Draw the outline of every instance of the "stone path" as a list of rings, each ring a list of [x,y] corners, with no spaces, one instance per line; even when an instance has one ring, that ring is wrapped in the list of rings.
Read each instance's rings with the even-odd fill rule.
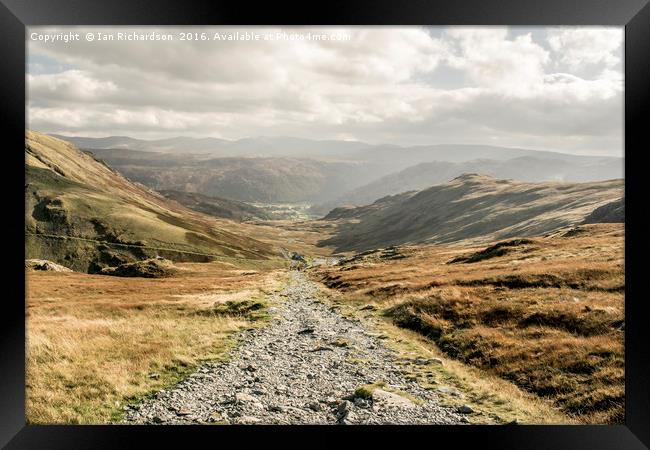
[[[269,308],[274,320],[264,328],[245,332],[240,346],[234,350],[233,358],[226,363],[205,365],[190,377],[168,390],[158,392],[154,398],[128,408],[125,414],[125,423],[178,424],[205,423],[260,424],[456,424],[468,422],[463,415],[438,403],[437,393],[423,389],[416,382],[405,379],[396,362],[396,355],[359,324],[346,318],[316,299],[317,286],[302,273],[294,270],[290,283],[276,299],[276,307]],[[380,388],[358,391],[359,387],[377,382]]]

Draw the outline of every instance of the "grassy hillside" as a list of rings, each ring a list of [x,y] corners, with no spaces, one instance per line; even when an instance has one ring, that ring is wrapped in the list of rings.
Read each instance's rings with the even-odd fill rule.
[[[475,174],[465,174],[451,181],[415,193],[392,197],[391,201],[378,201],[372,207],[344,208],[332,211],[329,218],[339,220],[340,224],[335,236],[321,241],[320,245],[335,246],[339,251],[364,250],[408,243],[446,243],[464,240],[487,242],[517,236],[527,236],[543,234],[556,229],[581,222],[597,208],[623,197],[623,180],[616,180],[587,183],[526,183],[502,180]]]
[[[561,229],[549,236],[512,239],[481,246],[443,245],[393,248],[367,252],[345,260],[337,266],[322,266],[311,270],[315,277],[342,294],[342,298],[362,315],[367,314],[416,332],[434,342],[448,356],[487,373],[508,381],[548,402],[583,423],[622,423],[624,419],[624,224],[593,224]],[[491,398],[477,397],[467,399],[479,406]],[[426,381],[428,374],[423,368],[416,376]]]
[[[103,267],[156,255],[179,261],[207,261],[215,259],[247,259],[263,261],[274,257],[275,253],[272,246],[224,229],[230,226],[181,206],[142,186],[129,181],[104,164],[66,142],[43,134],[27,131],[25,144],[26,172],[25,200],[26,204],[26,257],[49,259],[79,271],[96,271]]]

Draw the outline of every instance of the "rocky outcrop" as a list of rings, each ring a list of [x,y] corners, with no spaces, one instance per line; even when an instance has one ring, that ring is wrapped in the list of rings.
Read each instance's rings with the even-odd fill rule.
[[[106,267],[100,270],[99,274],[126,277],[159,278],[169,276],[176,272],[176,269],[171,261],[163,258],[152,258],[141,261],[121,264],[115,267]]]
[[[604,205],[595,209],[590,215],[586,217],[583,223],[585,224],[598,223],[625,223],[625,201],[624,197],[620,199]]]
[[[42,271],[65,272],[72,272],[72,270],[66,267],[48,260],[40,259],[29,259],[25,261],[25,267],[27,270]]]

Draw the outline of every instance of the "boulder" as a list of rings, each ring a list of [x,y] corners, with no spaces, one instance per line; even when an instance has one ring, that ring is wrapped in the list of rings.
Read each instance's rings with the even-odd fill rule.
[[[258,424],[260,421],[260,419],[256,417],[247,415],[240,417],[237,421],[237,423],[247,425]]]
[[[72,272],[72,270],[66,267],[48,260],[36,259],[29,259],[25,261],[25,269],[29,270],[40,271],[66,272]]]
[[[385,391],[381,389],[374,389],[372,393],[373,409],[396,408],[413,408],[417,406],[411,400],[407,398],[392,392]]]

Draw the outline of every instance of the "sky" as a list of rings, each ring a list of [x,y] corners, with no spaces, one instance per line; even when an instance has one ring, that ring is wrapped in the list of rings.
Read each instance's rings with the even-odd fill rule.
[[[27,34],[27,127],[41,132],[96,137],[123,135],[145,139],[185,136],[233,139],[263,136],[287,136],[314,139],[358,140],[374,144],[421,145],[446,143],[481,144],[559,151],[566,153],[623,156],[623,27],[375,27],[183,27],[29,27]],[[154,35],[168,40],[141,40]]]

